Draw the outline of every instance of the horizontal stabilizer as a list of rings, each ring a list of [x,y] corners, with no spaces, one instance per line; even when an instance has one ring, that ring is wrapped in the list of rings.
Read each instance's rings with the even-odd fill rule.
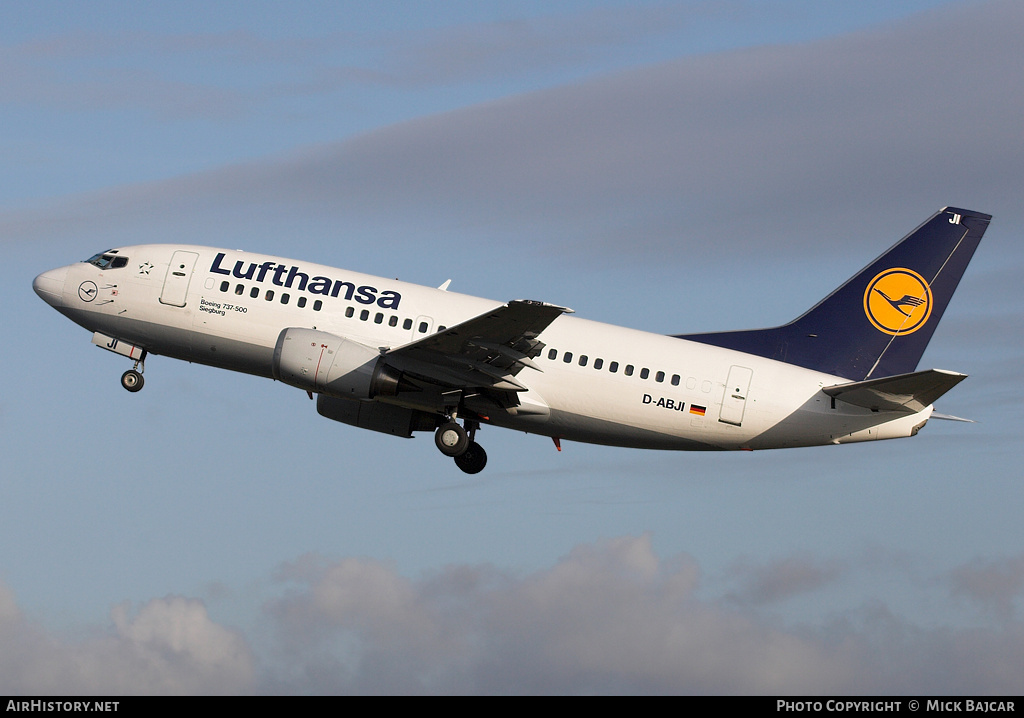
[[[822,388],[823,393],[847,403],[877,411],[896,411],[908,413],[916,413],[933,404],[936,400],[968,376],[967,375],[949,371],[932,369],[917,372],[863,381],[840,384]]]

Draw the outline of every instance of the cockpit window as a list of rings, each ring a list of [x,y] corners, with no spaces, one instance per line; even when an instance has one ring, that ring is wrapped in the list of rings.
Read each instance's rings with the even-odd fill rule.
[[[117,269],[127,266],[129,259],[128,257],[118,255],[116,250],[107,250],[109,251],[99,253],[84,261],[102,269]]]
[[[92,264],[102,269],[106,269],[114,259],[114,256],[104,252],[93,255],[93,256],[84,262]]]

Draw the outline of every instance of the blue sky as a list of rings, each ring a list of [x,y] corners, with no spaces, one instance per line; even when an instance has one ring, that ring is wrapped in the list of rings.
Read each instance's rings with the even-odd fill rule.
[[[0,230],[9,278],[0,285],[6,337],[0,431],[5,498],[0,508],[0,691],[14,693],[477,693],[1020,693],[1023,646],[1024,535],[1020,529],[1021,346],[1024,155],[1020,150],[1024,12],[1013,2],[633,2],[625,3],[147,3],[8,3],[0,11]],[[301,392],[271,382],[154,357],[143,392],[131,396],[117,385],[125,366],[32,294],[34,275],[116,245],[171,241],[243,248],[390,276],[503,300],[527,296],[573,307],[580,316],[669,334],[774,325],[795,317],[943,205],[967,206],[996,216],[922,363],[970,374],[938,407],[979,423],[933,422],[914,440],[816,449],[712,455],[631,451],[566,443],[561,454],[545,439],[491,429],[480,435],[491,459],[483,475],[465,477],[423,437],[403,442],[325,421]]]

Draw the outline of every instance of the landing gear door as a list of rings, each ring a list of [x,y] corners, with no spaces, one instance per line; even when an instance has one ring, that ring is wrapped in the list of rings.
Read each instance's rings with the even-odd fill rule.
[[[752,375],[752,370],[748,368],[739,366],[731,366],[724,392],[719,420],[724,423],[741,426],[746,404],[746,399]]]
[[[198,258],[198,253],[184,251],[175,251],[170,262],[159,301],[170,306],[184,307],[186,303],[187,293],[194,267]]]

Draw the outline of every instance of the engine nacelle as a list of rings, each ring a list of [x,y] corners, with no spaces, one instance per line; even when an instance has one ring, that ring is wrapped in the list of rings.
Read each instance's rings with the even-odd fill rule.
[[[273,377],[279,381],[307,391],[348,399],[371,399],[378,396],[396,396],[402,374],[385,364],[378,350],[355,341],[317,330],[302,328],[289,328],[281,331],[273,355]]]
[[[361,401],[333,398],[320,394],[317,399],[317,412],[327,418],[357,427],[408,438],[416,431],[433,431],[438,425],[437,417],[427,412],[373,401]]]

